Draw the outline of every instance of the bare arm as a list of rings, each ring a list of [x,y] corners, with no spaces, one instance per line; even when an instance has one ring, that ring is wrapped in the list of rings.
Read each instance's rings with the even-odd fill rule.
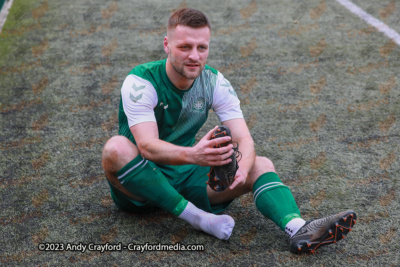
[[[239,150],[242,154],[242,157],[238,164],[239,166],[239,170],[243,175],[244,177],[248,177],[247,176],[254,164],[256,155],[254,146],[254,142],[249,131],[246,123],[244,119],[240,118],[241,119],[234,119],[222,122],[222,124],[227,126],[230,128],[232,136],[232,140],[238,142],[239,146]]]
[[[215,128],[208,132],[195,147],[188,147],[178,146],[168,142],[159,139],[158,130],[156,122],[144,122],[130,127],[130,128],[138,146],[139,151],[144,158],[157,163],[171,165],[176,165],[195,164],[203,166],[215,166],[227,164],[231,161],[229,157],[233,152],[232,145],[220,148],[213,148],[213,146],[224,143],[230,140],[230,137],[227,137],[210,140],[211,135],[215,129]]]

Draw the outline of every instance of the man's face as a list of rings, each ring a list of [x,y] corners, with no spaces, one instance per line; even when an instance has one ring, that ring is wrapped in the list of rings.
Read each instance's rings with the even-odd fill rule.
[[[174,29],[169,31],[167,36],[164,40],[164,48],[168,56],[169,61],[177,75],[185,78],[189,80],[193,80],[197,78],[205,67],[209,51],[210,33],[210,29],[207,27],[197,28],[193,28],[186,26],[179,25]]]

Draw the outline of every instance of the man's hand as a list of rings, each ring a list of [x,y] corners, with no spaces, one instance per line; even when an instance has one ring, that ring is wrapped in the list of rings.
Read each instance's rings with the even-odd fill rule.
[[[246,177],[241,173],[240,168],[239,168],[236,173],[234,180],[234,182],[229,186],[229,190],[230,190],[234,189],[238,184],[240,186],[245,184],[246,182]]]
[[[218,127],[217,126],[211,130],[201,139],[197,145],[192,148],[192,154],[191,156],[192,160],[192,164],[203,166],[219,166],[227,164],[231,161],[230,156],[234,153],[232,144],[227,145],[229,146],[218,148],[213,147],[218,145],[223,144],[231,140],[230,136],[223,137],[210,140],[213,133]]]

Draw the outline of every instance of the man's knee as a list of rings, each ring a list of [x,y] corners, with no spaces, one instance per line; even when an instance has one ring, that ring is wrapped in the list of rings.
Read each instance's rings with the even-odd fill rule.
[[[103,149],[102,157],[102,161],[103,169],[108,172],[116,172],[128,163],[138,155],[139,155],[139,151],[135,145],[127,138],[123,136],[114,136],[109,139],[106,143]]]
[[[255,162],[254,166],[256,170],[257,169],[264,173],[269,172],[276,172],[275,169],[273,162],[269,159],[265,157],[263,157],[257,156]]]
[[[269,159],[265,157],[257,156],[254,164],[249,174],[250,177],[249,182],[249,186],[252,188],[256,180],[263,174],[269,172],[276,172],[275,169],[273,162]]]

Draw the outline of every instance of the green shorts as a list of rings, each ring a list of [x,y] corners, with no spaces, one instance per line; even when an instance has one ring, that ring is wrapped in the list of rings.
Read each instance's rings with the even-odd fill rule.
[[[207,194],[207,182],[209,178],[207,174],[209,173],[211,167],[206,167],[195,165],[186,165],[182,168],[186,171],[174,176],[179,176],[179,179],[170,176],[171,172],[167,170],[164,170],[149,160],[145,168],[138,169],[130,179],[134,179],[136,181],[146,181],[149,175],[159,175],[164,176],[172,187],[187,200],[191,202],[197,207],[205,211],[215,213],[219,213],[225,210],[232,201],[216,205],[211,206]],[[158,208],[156,204],[147,202],[143,203],[131,199],[121,192],[110,183],[109,182],[112,198],[118,208],[125,211],[132,212],[148,212]],[[133,160],[139,162],[144,159],[139,155]]]

